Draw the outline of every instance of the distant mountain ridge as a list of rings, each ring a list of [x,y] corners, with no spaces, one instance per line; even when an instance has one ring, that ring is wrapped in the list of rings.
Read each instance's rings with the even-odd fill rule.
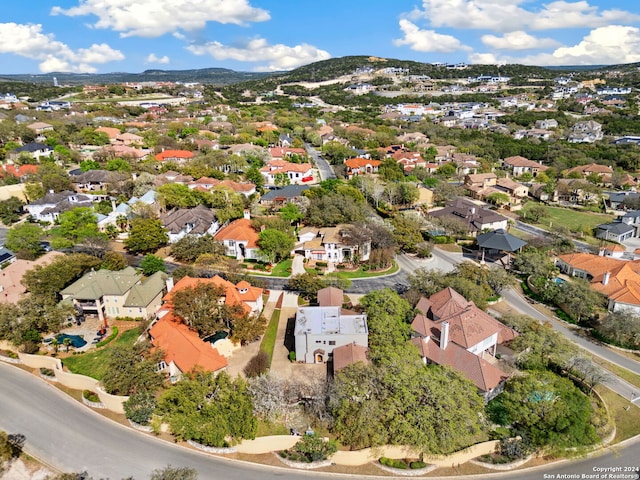
[[[200,69],[176,70],[150,69],[139,73],[115,72],[100,74],[81,74],[61,72],[55,72],[43,74],[0,74],[0,81],[14,81],[34,83],[48,83],[52,85],[55,77],[59,85],[109,84],[127,82],[161,81],[225,85],[272,79],[278,82],[288,82],[307,81],[314,82],[327,80],[354,73],[357,69],[369,66],[377,70],[386,67],[405,68],[415,75],[427,75],[436,78],[456,78],[462,75],[473,77],[479,75],[526,76],[550,78],[562,72],[578,72],[636,68],[638,64],[617,65],[569,66],[553,66],[545,67],[516,64],[494,65],[467,65],[464,70],[454,69],[423,62],[367,56],[344,56],[305,65],[290,71],[272,72],[246,72],[216,67]]]
[[[224,85],[253,80],[259,80],[274,74],[273,73],[251,72],[240,72],[224,68],[204,68],[206,69],[172,70],[151,69],[140,73],[115,72],[100,74],[82,74],[62,72],[54,72],[43,74],[0,74],[0,81],[10,81],[36,83],[48,83],[52,85],[55,77],[59,85],[109,84],[127,82],[149,82],[158,81],[212,84]]]

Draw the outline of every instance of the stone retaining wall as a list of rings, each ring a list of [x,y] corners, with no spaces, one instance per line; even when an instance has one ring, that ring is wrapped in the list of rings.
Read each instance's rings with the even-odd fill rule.
[[[103,407],[111,411],[124,414],[123,403],[129,398],[126,396],[118,396],[109,394],[102,389],[99,385],[99,381],[86,376],[65,372],[60,359],[46,356],[21,353],[18,354],[20,362],[28,367],[38,369],[43,368],[47,368],[51,370],[55,373],[55,380],[61,384],[69,388],[82,391],[87,390],[95,392],[98,396]]]
[[[470,463],[481,466],[488,469],[502,471],[508,471],[519,467],[531,460],[532,456],[531,454],[525,458],[512,462],[504,464],[493,464],[489,462],[484,462],[477,460],[470,460]]]
[[[274,455],[282,462],[289,467],[294,468],[308,470],[325,467],[331,466],[333,462],[330,460],[319,461],[313,462],[300,462],[292,461],[288,459],[281,457],[278,453],[274,452]]]

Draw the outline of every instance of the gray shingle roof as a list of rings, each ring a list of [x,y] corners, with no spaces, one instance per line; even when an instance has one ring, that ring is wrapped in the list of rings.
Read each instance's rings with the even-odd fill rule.
[[[482,248],[498,250],[502,251],[513,252],[518,250],[527,244],[527,242],[516,237],[510,234],[503,229],[498,229],[494,231],[477,235],[477,240],[478,246]]]

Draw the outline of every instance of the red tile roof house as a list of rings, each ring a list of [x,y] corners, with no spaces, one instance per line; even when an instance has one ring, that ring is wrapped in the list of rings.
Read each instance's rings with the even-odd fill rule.
[[[165,150],[155,155],[155,159],[158,161],[164,162],[168,161],[178,163],[176,164],[181,164],[194,157],[194,153],[190,151],[184,150]]]
[[[530,173],[534,178],[538,173],[546,171],[548,167],[536,162],[521,156],[512,156],[504,159],[503,162],[503,168],[511,172],[513,176],[519,176],[525,173]]]
[[[203,341],[196,332],[174,317],[172,313],[166,312],[166,314],[157,320],[150,328],[149,335],[154,348],[162,351],[164,356],[158,365],[158,370],[166,372],[173,383],[181,379],[182,375],[191,371],[197,367],[209,372],[218,372],[224,370],[228,364],[226,358],[219,353],[217,349],[213,347],[211,343]]]
[[[366,158],[358,157],[356,158],[351,158],[344,161],[346,168],[348,178],[350,179],[354,176],[358,175],[369,174],[377,173],[380,165],[382,161],[369,159]]]
[[[297,155],[300,157],[307,157],[307,151],[303,148],[281,147],[270,147],[268,150],[272,160],[284,160],[289,157],[293,155]]]
[[[223,244],[225,248],[225,254],[240,260],[243,259],[253,259],[257,260],[261,258],[258,245],[258,233],[253,227],[248,212],[245,212],[245,218],[234,220],[219,230],[214,236],[214,240]]]
[[[186,288],[192,288],[201,283],[207,283],[222,287],[224,291],[223,303],[231,305],[242,305],[246,313],[259,314],[262,310],[262,289],[251,286],[248,282],[242,281],[235,285],[216,275],[211,279],[184,277],[170,289],[169,293],[164,297],[165,303],[163,308],[149,330],[149,335],[154,348],[160,349],[164,354],[163,359],[158,366],[160,370],[167,372],[172,382],[178,381],[182,375],[196,368],[201,368],[206,371],[217,372],[226,368],[228,360],[209,342],[203,341],[195,331],[191,329],[172,313],[171,299],[173,292]]]
[[[514,339],[517,333],[483,311],[467,300],[452,288],[446,288],[428,298],[422,297],[415,309],[419,310],[412,323],[414,335],[411,341],[418,349],[425,363],[450,366],[476,385],[487,402],[501,392],[508,375],[493,364],[497,346]]]
[[[397,161],[403,168],[404,172],[409,172],[417,167],[421,167],[426,168],[427,162],[423,158],[419,152],[399,151],[390,156]]]
[[[305,163],[299,164],[293,163],[283,160],[272,160],[267,163],[267,165],[261,168],[260,171],[265,180],[265,185],[275,185],[275,176],[278,174],[286,174],[288,177],[291,184],[304,184],[303,179],[313,178],[313,169],[311,163]]]
[[[256,191],[255,185],[249,182],[237,182],[230,180],[220,180],[208,177],[202,177],[197,180],[188,183],[189,188],[204,191],[209,191],[215,188],[226,188],[236,193],[243,194],[246,198],[257,192]]]
[[[585,279],[590,282],[592,288],[609,298],[608,309],[615,312],[626,311],[640,316],[640,260],[629,261],[585,253],[575,253],[557,256],[555,264],[564,274]]]
[[[565,171],[564,173],[568,176],[573,173],[578,173],[585,178],[591,174],[597,174],[601,179],[605,176],[609,177],[613,174],[613,170],[610,166],[591,163],[592,164],[577,166],[572,168]]]

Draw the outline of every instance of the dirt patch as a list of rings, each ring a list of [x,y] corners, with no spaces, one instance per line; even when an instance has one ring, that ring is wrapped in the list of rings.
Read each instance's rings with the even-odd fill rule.
[[[26,461],[20,458],[11,462],[9,468],[2,474],[0,474],[0,480],[45,480],[54,474],[54,473],[33,460],[27,459]]]

